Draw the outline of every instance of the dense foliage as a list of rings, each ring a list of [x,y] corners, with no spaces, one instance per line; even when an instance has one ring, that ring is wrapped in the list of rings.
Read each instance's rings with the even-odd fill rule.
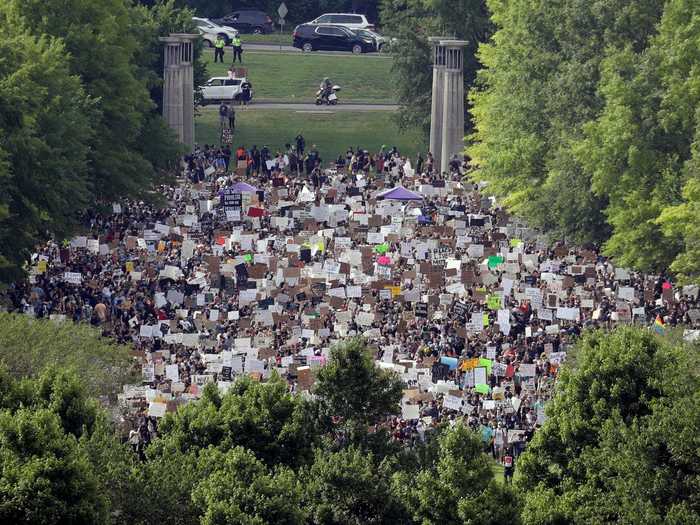
[[[50,234],[62,239],[75,227],[79,212],[96,201],[142,193],[164,176],[177,160],[180,147],[160,116],[162,61],[158,37],[169,31],[193,31],[191,12],[174,9],[173,0],[158,3],[150,9],[135,7],[127,0],[59,1],[8,0],[0,5],[0,30],[2,34],[0,72],[0,172],[5,190],[0,198],[0,281],[9,282],[19,276],[33,246]],[[198,80],[204,75],[201,66],[197,66]]]
[[[700,277],[697,250],[699,236],[697,160],[699,71],[700,4],[684,0],[602,0],[594,2],[548,2],[491,0],[489,4],[497,30],[490,42],[480,48],[478,56],[485,67],[478,73],[478,89],[471,94],[476,129],[469,152],[479,166],[478,178],[489,182],[491,190],[534,225],[577,242],[599,242],[621,264],[648,271],[669,267],[688,281]]]
[[[410,448],[383,447],[383,454],[374,453],[377,439],[389,439],[384,433],[372,431],[365,423],[381,420],[394,411],[395,396],[385,371],[369,372],[366,366],[374,366],[360,339],[352,339],[335,349],[327,366],[330,373],[317,375],[314,400],[289,394],[285,383],[276,377],[264,384],[243,378],[222,394],[210,384],[199,400],[167,415],[142,461],[108,427],[105,415],[77,375],[57,368],[23,380],[0,368],[0,519],[4,523],[76,523],[153,525],[166,522],[181,525],[246,524],[421,524],[696,523],[700,516],[698,451],[700,447],[700,380],[696,366],[699,348],[638,329],[623,328],[611,333],[587,332],[576,349],[575,366],[566,367],[544,426],[519,461],[516,490],[494,478],[493,461],[483,453],[481,436],[460,423],[426,434],[427,441]],[[360,416],[352,431],[375,434],[375,439],[342,439],[346,431],[337,397],[327,395],[334,388],[349,395],[358,406],[373,407]],[[366,376],[366,386],[344,379]]]
[[[96,465],[91,462],[83,445],[100,424],[96,403],[87,397],[77,377],[59,372],[48,372],[35,380],[16,380],[4,368],[0,371],[0,522],[6,523],[51,524],[65,523],[90,524],[107,522],[108,501],[100,486]]]
[[[397,98],[401,106],[398,118],[402,129],[420,128],[427,135],[430,129],[430,118],[432,94],[432,51],[427,37],[434,36],[454,37],[468,41],[464,54],[464,69],[465,93],[473,86],[480,65],[476,55],[479,44],[486,41],[493,30],[485,0],[382,0],[380,5],[383,29],[399,41],[392,45],[393,61],[392,73],[396,82]],[[465,127],[467,132],[472,128],[469,107],[465,103]]]
[[[0,313],[0,361],[15,378],[38,376],[46,370],[55,368],[71,370],[76,373],[89,392],[94,395],[114,395],[121,390],[121,386],[131,378],[131,359],[127,347],[114,344],[102,336],[98,330],[88,325],[78,325],[71,322],[50,322],[16,314]]]
[[[700,353],[698,345],[672,344],[650,333],[632,329],[620,329],[611,334],[596,332],[588,333],[579,344],[576,370],[564,369],[560,379],[557,395],[548,409],[548,419],[518,463],[521,471],[520,486],[525,495],[523,522],[531,524],[586,523],[697,523],[700,518],[700,502],[697,489],[700,479],[697,455],[700,448],[700,416],[696,408],[700,402],[700,377],[696,366]]]

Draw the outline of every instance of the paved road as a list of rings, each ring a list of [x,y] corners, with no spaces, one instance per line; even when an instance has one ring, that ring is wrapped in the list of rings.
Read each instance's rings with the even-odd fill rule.
[[[245,111],[259,109],[274,109],[298,111],[308,111],[331,112],[341,111],[345,112],[358,111],[394,111],[398,109],[399,105],[385,104],[362,104],[344,103],[334,106],[320,106],[310,103],[287,103],[256,102],[244,108],[239,106],[235,106],[236,111]]]

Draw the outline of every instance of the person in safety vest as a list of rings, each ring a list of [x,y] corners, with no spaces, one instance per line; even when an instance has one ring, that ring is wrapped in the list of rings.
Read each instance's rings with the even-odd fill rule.
[[[219,34],[216,41],[214,45],[215,49],[214,56],[214,62],[219,61],[223,63],[224,52],[225,42],[224,38]]]
[[[233,60],[232,64],[236,62],[236,57],[238,57],[239,62],[242,63],[242,44],[239,35],[235,35],[232,40],[233,52]]]

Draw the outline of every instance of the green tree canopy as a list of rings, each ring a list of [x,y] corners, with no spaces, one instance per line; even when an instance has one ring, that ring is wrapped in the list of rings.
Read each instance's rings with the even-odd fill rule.
[[[319,439],[311,406],[300,397],[289,393],[286,383],[277,376],[266,383],[259,383],[246,378],[237,381],[226,394],[220,397],[214,385],[208,386],[201,400],[184,406],[176,413],[165,417],[160,426],[161,437],[154,446],[158,454],[168,454],[176,450],[183,452],[202,449],[212,446],[225,451],[237,446],[242,446],[252,451],[261,460],[269,465],[280,464],[296,465],[311,461],[313,447]]]
[[[519,520],[518,510],[514,495],[507,488],[495,481],[492,468],[492,460],[483,453],[483,448],[480,438],[464,424],[459,423],[452,428],[445,429],[439,437],[437,462],[425,465],[414,478],[405,473],[398,474],[394,481],[397,492],[401,493],[409,508],[414,522],[424,525],[453,524],[490,524],[508,523],[517,524]]]
[[[348,339],[332,348],[329,362],[319,370],[314,392],[318,397],[322,409],[327,416],[340,418],[342,423],[348,429],[362,429],[379,422],[387,416],[398,413],[400,400],[403,392],[403,383],[395,372],[381,369],[376,367],[371,353],[363,339],[356,337]]]
[[[478,177],[489,181],[491,191],[504,198],[506,204],[533,224],[580,242],[605,240],[610,230],[605,221],[606,196],[589,192],[592,177],[575,154],[584,134],[584,126],[599,114],[602,102],[598,89],[602,59],[610,50],[628,47],[641,51],[649,45],[664,2],[660,0],[605,0],[598,2],[537,2],[533,0],[518,0],[511,2],[492,0],[489,4],[497,30],[489,43],[480,47],[478,56],[485,67],[478,75],[477,88],[471,95],[476,130],[471,139],[475,144],[467,150],[480,168]]]
[[[312,512],[310,523],[321,525],[404,524],[409,519],[403,503],[392,490],[391,477],[394,466],[386,461],[379,462],[370,454],[352,446],[337,452],[329,453],[318,450],[314,463],[304,477],[305,481],[305,504]]]
[[[154,184],[170,175],[182,149],[160,115],[162,76],[162,52],[158,37],[167,31],[194,31],[190,10],[175,9],[173,0],[158,1],[151,9],[135,6],[126,0],[64,1],[9,0],[0,5],[0,31],[3,35],[0,70],[0,176],[6,190],[0,200],[0,281],[7,283],[19,278],[35,244],[53,234],[61,240],[72,233],[79,213],[98,200],[107,200],[125,196],[140,196]],[[196,49],[194,68],[198,84],[206,74]]]
[[[700,58],[697,53],[699,4],[683,0],[604,0],[597,2],[540,3],[529,0],[503,1],[493,0],[489,3],[497,29],[492,40],[478,51],[485,68],[478,73],[477,88],[471,95],[476,128],[468,151],[479,167],[478,179],[488,181],[490,191],[503,198],[505,204],[535,226],[577,242],[603,243],[606,254],[616,257],[617,263],[644,271],[656,271],[670,267],[686,282],[700,277],[697,252],[700,229],[697,218],[698,197],[697,148],[698,65]]]
[[[90,326],[68,322],[57,323],[49,320],[38,320],[24,315],[4,313],[0,313],[0,360],[16,378],[38,376],[45,370],[56,368],[69,369],[75,372],[91,394],[116,395],[131,376],[131,359],[126,346],[114,344],[109,339],[103,338],[98,330]]]
[[[207,455],[204,460],[213,465],[212,471],[205,480],[198,484],[192,495],[193,502],[201,511],[201,525],[218,525],[222,524],[239,525],[253,524],[266,525],[301,525],[305,523],[306,514],[301,505],[302,488],[293,471],[283,467],[275,469],[274,473],[269,473],[266,466],[250,451],[239,446],[224,452],[215,452]]]
[[[87,96],[78,77],[72,74],[67,64],[69,57],[61,41],[47,36],[36,37],[5,19],[4,8],[0,6],[0,31],[4,35],[0,44],[0,177],[4,185],[0,199],[0,280],[7,282],[20,277],[23,263],[28,259],[35,244],[44,238],[47,230],[62,234],[74,227],[74,209],[86,205],[90,194],[89,179],[86,161],[89,155],[89,146],[94,137],[90,121],[95,116],[94,103]]]
[[[578,347],[576,367],[563,369],[554,399],[547,409],[547,420],[519,461],[520,488],[525,490],[524,523],[539,524],[572,523],[692,523],[700,519],[700,501],[697,496],[700,470],[695,460],[700,442],[700,418],[693,408],[700,399],[700,378],[697,373],[698,347],[666,341],[648,332],[631,328],[621,328],[612,333],[592,332],[585,335]]]
[[[91,463],[81,442],[88,439],[98,426],[98,410],[96,401],[88,397],[86,390],[76,375],[59,369],[49,370],[36,379],[16,379],[4,368],[0,368],[0,522],[5,523],[58,524],[64,523],[89,524],[107,523],[108,501],[96,472],[100,466]]]
[[[423,130],[425,134],[429,133],[432,92],[432,62],[431,47],[427,39],[431,36],[456,37],[468,41],[464,54],[465,94],[472,86],[480,65],[476,55],[478,45],[488,39],[492,28],[485,0],[381,0],[380,11],[383,29],[399,41],[394,46],[392,73],[396,81],[397,97],[401,107],[398,118],[402,128],[409,129],[417,127]],[[468,108],[465,103],[465,131],[471,130],[471,119]]]
[[[0,521],[5,523],[52,524],[71,523],[88,525],[107,523],[107,505],[104,497],[100,492],[94,469],[80,450],[75,436],[65,433],[61,426],[59,416],[48,409],[33,410],[23,408],[13,413],[6,410],[0,411]]]

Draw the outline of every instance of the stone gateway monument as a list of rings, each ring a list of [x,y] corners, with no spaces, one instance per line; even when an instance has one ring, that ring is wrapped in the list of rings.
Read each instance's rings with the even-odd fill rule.
[[[430,150],[433,155],[435,166],[442,172],[449,172],[449,161],[455,155],[461,155],[464,148],[464,109],[465,101],[463,67],[463,49],[467,42],[443,37],[429,37],[433,50],[433,74],[430,143]]]
[[[163,37],[159,40],[165,44],[164,55],[163,113],[163,117],[176,134],[180,142],[186,145],[191,149],[194,145],[194,98],[193,75],[193,42],[200,37],[195,34],[172,33],[167,37]]]

